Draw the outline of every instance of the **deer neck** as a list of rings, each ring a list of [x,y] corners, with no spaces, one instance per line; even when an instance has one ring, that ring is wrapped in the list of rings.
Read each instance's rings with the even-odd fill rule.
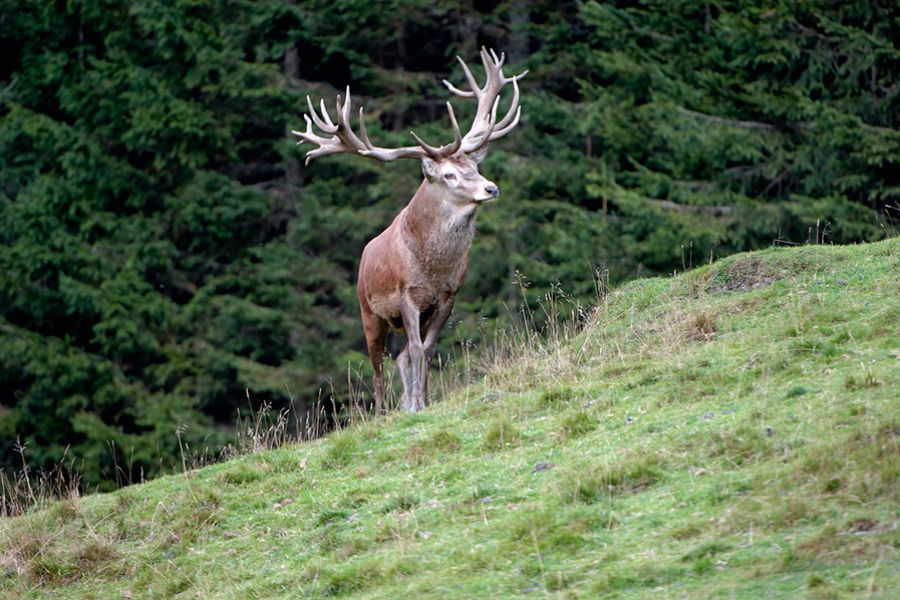
[[[403,227],[405,240],[411,251],[425,269],[439,275],[466,263],[468,253],[475,231],[476,203],[460,206],[451,201],[441,189],[426,180],[421,185],[405,210]]]

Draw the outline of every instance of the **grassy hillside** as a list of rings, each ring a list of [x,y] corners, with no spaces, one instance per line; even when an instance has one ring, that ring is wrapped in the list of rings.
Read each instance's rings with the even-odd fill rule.
[[[280,598],[353,596],[359,598],[594,597],[889,597],[900,588],[898,513],[900,399],[900,238],[852,247],[811,246],[738,255],[673,278],[636,281],[607,295],[581,332],[523,345],[511,342],[482,361],[484,376],[419,415],[396,414],[310,443],[258,454],[107,494],[58,503],[36,514],[0,521],[0,592],[15,598]]]

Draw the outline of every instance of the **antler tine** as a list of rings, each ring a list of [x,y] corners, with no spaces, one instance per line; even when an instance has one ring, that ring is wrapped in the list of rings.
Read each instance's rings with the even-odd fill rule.
[[[470,90],[468,91],[459,90],[447,82],[448,89],[457,95],[476,98],[477,102],[476,112],[470,130],[463,138],[463,151],[469,153],[477,150],[489,142],[498,138],[512,130],[520,116],[519,105],[520,91],[517,82],[527,74],[528,70],[508,78],[502,73],[506,58],[505,52],[499,54],[494,50],[481,46],[480,57],[484,66],[485,78],[483,87],[478,85],[464,61],[460,59]],[[503,87],[513,82],[513,95],[508,109],[501,120],[497,121],[500,93]]]
[[[336,133],[337,129],[329,120],[327,123],[320,118],[315,109],[309,96],[307,95],[308,114],[309,114],[317,127],[321,130],[327,133],[332,134]],[[324,102],[322,108],[324,113]]]
[[[483,45],[480,51],[480,55],[484,68],[486,80],[485,85],[482,91],[489,89],[492,81],[495,77],[497,70],[491,56]]]
[[[360,106],[358,116],[359,120],[360,134],[361,139],[367,148],[371,150],[374,148],[368,136],[366,127],[365,123],[364,112],[364,107]]]
[[[462,144],[462,136],[454,111],[450,102],[448,100],[447,106],[450,119],[454,134],[453,151],[451,154],[456,152]]]
[[[296,145],[300,145],[310,140],[305,139],[304,136],[312,136],[311,127],[311,122],[308,116],[304,114],[304,117],[307,124],[307,131],[305,132],[297,130],[291,130],[291,133],[302,138],[298,141]]]
[[[320,106],[322,117],[328,125],[328,126],[336,131],[337,127],[333,123],[330,118],[330,116],[325,106],[324,99],[320,99]]]
[[[502,127],[499,126],[495,128],[493,132],[489,137],[488,141],[492,141],[504,136],[517,126],[519,122],[521,114],[521,106],[516,108],[515,116],[509,124]]]
[[[471,98],[475,96],[475,93],[472,91],[464,91],[457,88],[451,83],[445,79],[441,81],[450,91],[456,95],[466,98]]]
[[[335,101],[335,107],[338,123],[338,128],[340,129],[342,124],[343,108],[346,102],[342,102],[342,95],[337,93]]]
[[[517,81],[514,77],[512,80],[513,88],[513,96],[510,105],[510,107],[503,119],[498,123],[496,127],[502,130],[509,123],[518,107],[520,92]]]
[[[499,95],[495,99],[491,110],[489,123],[487,129],[483,135],[481,139],[485,142],[490,140],[496,126],[497,122],[496,118],[500,100]]]
[[[413,147],[390,150],[379,148],[373,145],[368,135],[365,123],[364,111],[364,107],[360,106],[358,114],[359,115],[360,139],[365,148],[357,151],[360,155],[373,158],[387,162],[401,157],[414,158],[418,155],[411,154],[417,150],[420,154],[422,149]],[[409,150],[408,154],[404,154],[404,150]]]
[[[474,130],[474,134],[471,130],[467,137],[471,136],[471,139],[467,140],[464,139],[463,152],[470,153],[477,150],[493,139],[492,135],[497,125],[496,117],[500,99],[499,96],[495,98],[485,129],[481,130]]]
[[[345,89],[345,99],[343,107],[343,110],[341,114],[344,122],[348,124],[348,130],[349,128],[349,121],[351,105],[351,97],[349,85]]]
[[[370,148],[371,144],[367,144],[354,133],[350,124],[351,101],[350,88],[346,86],[344,101],[341,105],[341,96],[337,95],[338,107],[338,117],[339,119],[337,136],[348,146],[358,151]]]
[[[430,145],[420,138],[414,131],[410,131],[411,136],[415,139],[418,144],[425,152],[429,157],[434,158],[438,158],[440,149]]]
[[[480,89],[474,76],[468,66],[465,62],[461,57],[457,56],[457,59],[461,65],[463,69],[465,76],[470,87],[473,96],[478,96]]]
[[[501,52],[499,59],[498,60],[497,56],[495,52],[492,48],[490,52],[494,60],[498,67],[502,67],[505,62],[506,57],[505,56],[505,52]]]
[[[320,148],[315,149],[307,153],[305,162],[306,166],[314,158],[318,156],[339,151],[336,149],[332,149],[331,143],[331,139],[322,137],[317,135],[313,132],[313,123],[309,115],[304,114],[304,118],[307,126],[306,131],[291,130],[291,133],[301,138],[297,145],[301,145],[305,142],[309,142],[320,146]]]
[[[312,122],[309,115],[304,114],[304,118],[307,126],[306,132],[295,130],[290,131],[302,139],[297,144],[299,145],[305,142],[311,142],[315,143],[324,142],[328,142],[327,138],[325,138],[315,135],[312,129]]]
[[[447,145],[438,148],[430,145],[425,142],[414,132],[410,130],[410,133],[417,142],[431,158],[436,159],[449,156],[458,151],[462,144],[462,136],[451,103],[447,102],[448,113],[454,133],[454,141]]]

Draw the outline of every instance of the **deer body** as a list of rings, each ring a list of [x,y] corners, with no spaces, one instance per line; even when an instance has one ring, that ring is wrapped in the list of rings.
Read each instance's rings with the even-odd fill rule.
[[[381,413],[384,392],[382,368],[387,337],[391,330],[407,334],[407,344],[397,357],[403,388],[403,407],[413,412],[424,409],[427,396],[427,378],[430,361],[435,351],[440,331],[451,313],[455,297],[465,278],[478,206],[499,197],[498,187],[478,173],[478,164],[486,153],[488,143],[506,134],[519,123],[518,82],[527,72],[507,79],[502,72],[503,58],[482,48],[481,55],[486,75],[485,87],[479,87],[467,66],[460,58],[470,89],[463,92],[444,80],[448,88],[457,95],[478,100],[478,106],[471,130],[463,138],[450,103],[448,109],[455,138],[453,143],[437,148],[428,145],[413,133],[419,146],[389,149],[373,146],[366,133],[362,108],[359,113],[360,137],[349,126],[350,101],[348,88],[345,102],[337,101],[338,125],[332,122],[322,102],[320,117],[308,97],[307,131],[294,134],[320,147],[307,154],[307,163],[316,156],[339,152],[351,152],[385,161],[401,158],[420,158],[424,180],[411,200],[386,229],[366,245],[360,262],[357,289],[368,352],[375,371],[374,388],[376,414]],[[513,83],[514,94],[508,113],[498,121],[499,90],[508,83]],[[330,139],[314,134],[313,123],[320,129],[334,136]]]
[[[405,332],[409,343],[398,357],[404,389],[403,407],[414,412],[424,408],[427,395],[427,371],[436,347],[439,332],[451,313],[455,296],[466,276],[469,249],[475,232],[475,221],[478,205],[496,198],[499,192],[495,185],[479,175],[474,160],[460,155],[442,165],[433,165],[434,173],[425,172],[425,179],[412,199],[388,228],[365,246],[360,264],[357,289],[368,350],[375,372],[376,411],[380,411],[383,394],[382,363],[387,336],[390,330]],[[448,185],[446,174],[452,174],[453,188]],[[412,374],[407,378],[407,366],[411,363]]]
[[[461,214],[441,206],[432,206],[442,201],[430,199],[424,184],[416,195],[385,231],[368,243],[363,252],[359,269],[358,294],[374,314],[384,320],[396,322],[401,316],[399,301],[401,295],[407,295],[419,310],[424,312],[435,305],[439,297],[445,294],[455,294],[461,285],[466,274],[468,253],[475,230],[475,207]]]
[[[445,296],[455,294],[463,282],[467,267],[468,252],[474,233],[474,208],[469,211],[470,216],[450,217],[455,223],[437,220],[429,222],[435,212],[427,207],[428,199],[421,189],[385,231],[368,243],[363,252],[359,268],[358,293],[363,310],[388,323],[395,329],[402,329],[401,299],[408,299],[417,310],[426,314]]]

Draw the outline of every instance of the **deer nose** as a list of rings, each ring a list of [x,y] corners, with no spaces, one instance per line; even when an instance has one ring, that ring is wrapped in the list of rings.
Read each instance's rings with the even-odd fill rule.
[[[485,187],[485,191],[489,194],[491,198],[495,198],[499,197],[500,193],[498,187],[492,184]]]

